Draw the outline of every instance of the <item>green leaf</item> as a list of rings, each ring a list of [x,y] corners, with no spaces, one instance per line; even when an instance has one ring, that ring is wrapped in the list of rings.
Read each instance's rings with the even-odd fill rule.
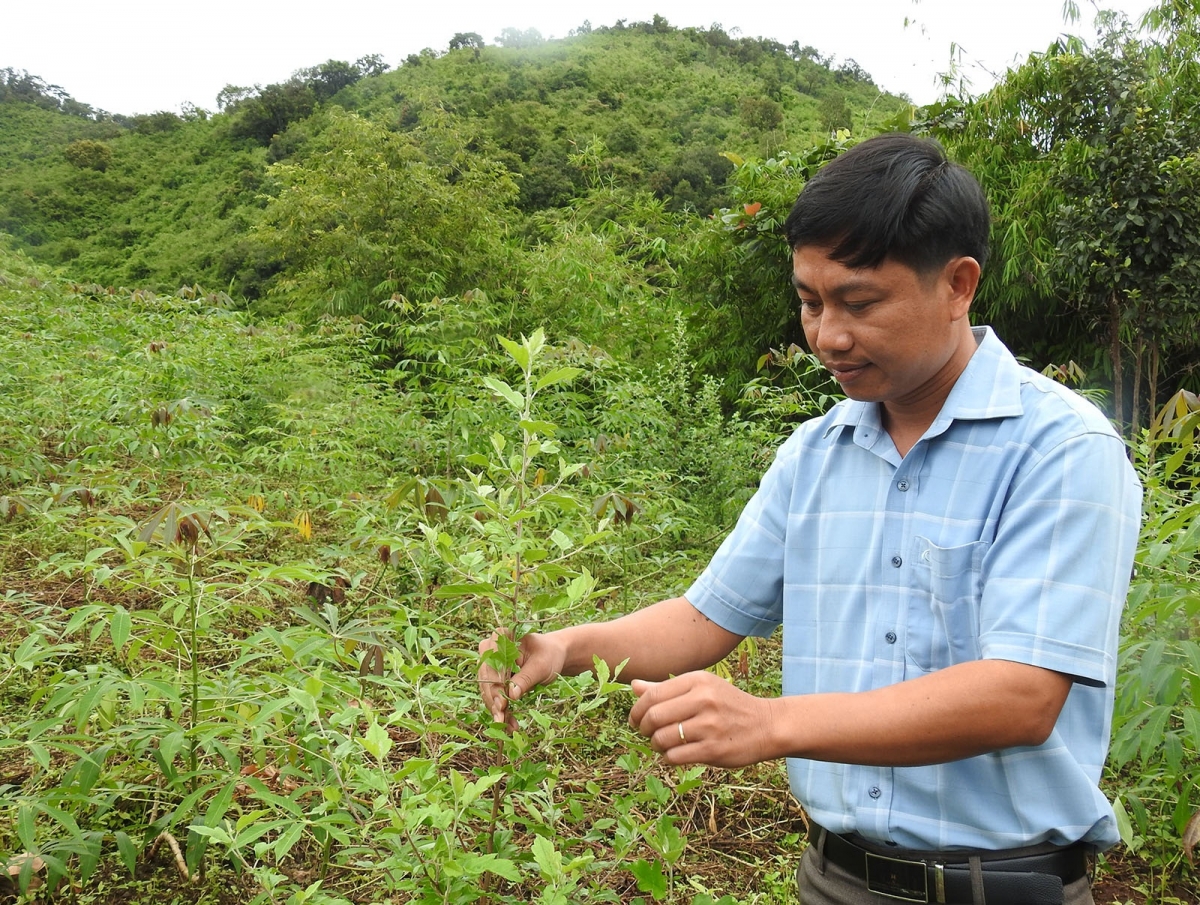
[[[280,795],[272,791],[259,779],[253,776],[246,776],[241,778],[245,785],[250,788],[256,799],[275,808],[286,811],[302,821],[305,816],[305,812],[302,806],[291,798]]]
[[[295,703],[299,705],[305,716],[312,719],[317,713],[316,699],[308,692],[300,688],[289,687],[287,690],[289,696]]]
[[[223,827],[211,827],[200,824],[194,824],[189,827],[189,831],[199,836],[214,840],[220,844],[232,847],[233,839]]]
[[[529,349],[531,361],[536,358],[543,348],[545,344],[545,338],[544,329],[539,326],[525,342],[524,345]]]
[[[128,611],[121,605],[116,605],[113,611],[109,627],[110,635],[115,651],[120,654],[129,638],[131,630],[131,617]]]
[[[368,752],[379,761],[384,761],[392,746],[392,741],[387,731],[377,722],[372,722],[365,734],[359,741]]]
[[[531,434],[539,434],[549,436],[556,432],[557,427],[554,423],[538,420],[527,420],[523,419],[518,423],[521,429]]]
[[[541,872],[542,878],[548,882],[553,882],[562,876],[563,870],[562,853],[556,850],[553,843],[547,837],[537,836],[531,846],[534,858]]]
[[[456,859],[458,865],[466,876],[476,877],[485,872],[489,872],[515,883],[521,881],[521,874],[516,864],[512,861],[493,854],[484,854],[480,855],[469,855]]]
[[[581,369],[572,367],[563,367],[552,370],[540,377],[535,384],[535,391],[539,391],[549,386],[559,383],[568,382],[585,372]]]
[[[447,584],[437,588],[434,592],[435,599],[443,599],[463,597],[483,597],[489,599],[505,599],[492,584],[478,583]]]
[[[451,788],[455,799],[459,801],[462,797],[466,788],[466,781],[463,775],[457,770],[451,769],[449,775]]]
[[[121,861],[131,875],[136,875],[138,852],[136,846],[128,834],[122,831],[115,831],[115,837]]]
[[[23,805],[18,809],[17,832],[22,846],[28,851],[36,851],[36,842],[35,817],[33,809],[27,805]]]
[[[1119,835],[1123,843],[1132,851],[1136,850],[1134,829],[1121,797],[1117,797],[1113,802],[1113,807]]]
[[[40,660],[45,658],[49,655],[45,650],[45,637],[36,631],[27,635],[12,655],[12,663],[28,671],[32,671]]]
[[[1191,746],[1194,749],[1200,749],[1200,710],[1195,707],[1189,707],[1183,711],[1183,718],[1184,726],[1190,738]]]
[[[304,821],[296,821],[290,823],[272,846],[275,857],[280,860],[284,859],[299,840],[305,827]]]
[[[640,858],[632,865],[631,870],[641,891],[648,893],[656,900],[661,900],[665,897],[667,890],[667,879],[662,870],[661,861],[650,862]]]
[[[584,568],[568,585],[567,595],[571,604],[577,604],[583,601],[592,591],[595,585],[595,580],[588,569]]]
[[[87,883],[98,865],[102,850],[100,840],[97,835],[89,834],[88,837],[75,843],[77,847],[76,851],[78,875],[83,884]]]
[[[593,665],[599,688],[601,692],[610,679],[610,670],[607,662],[597,655],[593,655]]]
[[[460,791],[456,788],[456,797],[463,808],[468,808],[489,789],[504,778],[504,773],[496,772],[473,782],[467,782],[463,784]],[[452,785],[455,779],[461,779],[461,775],[452,770]]]
[[[524,397],[510,386],[497,378],[490,376],[484,376],[481,381],[491,390],[510,404],[516,411],[523,411],[525,402]]]
[[[1167,724],[1171,716],[1171,708],[1166,706],[1157,706],[1149,709],[1145,716],[1145,723],[1141,731],[1142,738],[1139,747],[1139,757],[1143,763],[1149,763],[1156,748],[1161,744],[1164,737]]]
[[[524,372],[528,372],[531,360],[529,352],[524,346],[504,337],[498,337],[498,341]]]
[[[233,796],[238,783],[232,782],[226,784],[210,803],[205,815],[204,824],[208,827],[216,827],[222,822],[232,802]]]
[[[103,763],[107,756],[110,749],[103,748],[96,752],[82,755],[72,772],[77,793],[85,796],[89,794],[101,775]]]
[[[40,743],[34,742],[29,742],[26,749],[43,770],[48,770],[51,762],[51,757],[50,753],[45,746]]]

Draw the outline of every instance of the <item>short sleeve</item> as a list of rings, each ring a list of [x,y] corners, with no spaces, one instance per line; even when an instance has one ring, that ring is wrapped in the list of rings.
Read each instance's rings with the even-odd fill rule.
[[[1086,685],[1111,686],[1115,679],[1118,628],[1129,583],[1140,518],[1141,490],[1120,438],[1107,433],[1089,432],[1067,439],[1040,456],[1031,452],[1010,486],[993,542],[983,558],[980,639],[982,657],[1018,661],[1068,674]]]
[[[794,437],[781,447],[776,458],[763,477],[760,486],[743,511],[734,529],[726,538],[704,571],[685,594],[689,602],[712,621],[729,631],[741,635],[769,636],[782,621],[785,544],[791,490],[796,469]]]

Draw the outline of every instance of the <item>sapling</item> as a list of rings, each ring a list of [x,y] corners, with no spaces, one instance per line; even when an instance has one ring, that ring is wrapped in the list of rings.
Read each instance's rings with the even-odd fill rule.
[[[586,467],[566,462],[555,436],[558,426],[543,417],[539,396],[551,388],[569,382],[583,372],[577,367],[546,367],[547,347],[541,329],[517,342],[502,337],[499,342],[520,373],[513,385],[491,375],[482,377],[483,386],[506,405],[515,427],[513,439],[498,431],[489,436],[490,454],[467,455],[468,476],[461,506],[445,525],[421,524],[426,537],[458,581],[439,588],[437,596],[481,601],[491,608],[492,624],[498,627],[498,646],[480,656],[506,681],[517,668],[519,639],[547,616],[577,607],[595,595],[595,582],[589,570],[571,560],[608,531],[607,520],[597,529],[590,525],[590,505],[571,490],[568,482]],[[530,744],[520,731],[511,737],[499,726],[488,731],[496,746],[493,768],[502,777],[510,777]],[[483,844],[489,855],[495,852],[499,822],[509,783],[491,782],[492,807]],[[456,538],[450,534],[458,525],[467,529]]]

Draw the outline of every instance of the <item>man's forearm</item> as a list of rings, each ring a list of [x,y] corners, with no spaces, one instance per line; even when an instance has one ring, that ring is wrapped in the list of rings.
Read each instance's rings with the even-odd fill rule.
[[[655,681],[694,670],[707,668],[728,655],[740,643],[741,637],[718,626],[698,611],[683,597],[665,600],[612,621],[575,626],[551,633],[566,646],[563,674],[575,675],[593,668],[593,658],[598,657],[614,669],[625,660],[629,661],[619,677],[624,681],[640,678]]]
[[[640,695],[629,719],[671,763],[703,763],[730,768],[790,756],[850,764],[908,766],[952,761],[1003,748],[1038,745],[1051,733],[1072,679],[1054,672],[1007,661],[987,660],[964,664],[896,685],[865,692],[801,694],[775,698],[755,697],[710,674],[696,671],[633,690]]]
[[[771,757],[794,756],[842,763],[899,766],[947,762],[1005,748],[1041,744],[1050,734],[1073,681],[1069,677],[1040,668],[1002,660],[982,660],[955,666],[926,676],[871,691],[854,694],[799,695],[770,700]]]

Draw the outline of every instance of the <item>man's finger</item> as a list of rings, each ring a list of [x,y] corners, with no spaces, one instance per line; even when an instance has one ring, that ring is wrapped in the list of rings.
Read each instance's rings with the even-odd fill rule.
[[[640,698],[647,692],[657,687],[660,683],[641,679],[634,679],[631,683],[631,689],[635,696]]]
[[[513,677],[508,683],[506,689],[509,700],[515,701],[521,698],[525,691],[523,684],[519,682],[517,677]]]

